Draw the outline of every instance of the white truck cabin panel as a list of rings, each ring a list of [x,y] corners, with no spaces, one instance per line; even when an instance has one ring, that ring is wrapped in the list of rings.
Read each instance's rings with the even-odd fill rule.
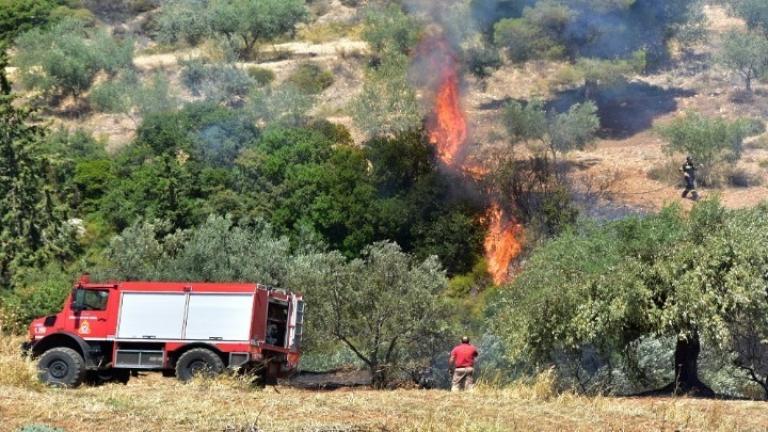
[[[121,339],[180,339],[182,335],[186,305],[186,295],[182,293],[150,293],[124,292],[121,299],[117,337]]]
[[[193,292],[190,296],[188,314],[184,339],[237,341],[247,341],[250,337],[254,302],[253,294],[210,294]]]

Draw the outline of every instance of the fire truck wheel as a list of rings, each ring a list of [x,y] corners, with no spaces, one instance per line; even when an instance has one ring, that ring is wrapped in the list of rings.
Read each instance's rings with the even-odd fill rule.
[[[176,364],[176,375],[179,380],[184,381],[188,381],[197,375],[212,376],[221,373],[224,369],[224,363],[218,355],[209,349],[203,348],[194,348],[181,355]]]
[[[63,347],[53,348],[43,353],[38,362],[38,371],[40,379],[45,383],[53,386],[76,387],[82,383],[86,375],[86,371],[84,359],[79,353],[72,349]]]

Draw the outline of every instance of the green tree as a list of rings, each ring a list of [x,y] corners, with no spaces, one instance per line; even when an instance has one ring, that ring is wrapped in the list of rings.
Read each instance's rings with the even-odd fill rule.
[[[71,95],[77,97],[90,88],[97,74],[103,71],[114,77],[120,70],[132,67],[133,43],[130,39],[121,41],[114,39],[103,29],[84,26],[83,22],[72,19],[65,19],[48,28],[35,28],[21,35],[16,41],[17,52],[13,63],[20,68],[20,81],[27,88],[40,90],[47,94]]]
[[[448,282],[438,260],[433,257],[420,262],[404,252],[394,243],[377,243],[366,248],[360,258],[347,263],[341,255],[332,253],[319,256],[307,256],[298,260],[295,266],[292,286],[305,286],[307,295],[322,300],[314,304],[314,324],[322,332],[341,342],[354,352],[370,371],[376,388],[383,388],[395,374],[397,367],[412,358],[412,349],[429,345],[435,339],[439,340],[450,334],[446,303],[441,295]]]
[[[717,184],[717,169],[724,164],[736,162],[741,157],[744,139],[749,135],[755,132],[751,130],[751,122],[743,119],[734,121],[730,121],[722,117],[708,118],[696,112],[687,112],[685,115],[678,117],[669,123],[658,128],[658,133],[668,142],[663,151],[670,155],[680,153],[692,156],[695,162],[700,168],[699,175],[704,184]]]
[[[754,80],[763,78],[768,70],[768,39],[763,35],[759,35],[753,32],[730,31],[723,36],[722,46],[718,55],[719,62],[726,67],[742,77],[747,92],[752,93],[752,85]]]
[[[729,0],[727,3],[735,14],[746,21],[748,27],[752,30],[756,30],[761,32],[768,37],[768,4],[760,0]]]
[[[20,34],[36,27],[41,27],[48,23],[51,11],[53,11],[60,2],[53,0],[0,0],[0,42],[11,42]]]
[[[379,56],[387,54],[409,54],[418,41],[421,30],[421,24],[411,15],[406,14],[398,4],[390,4],[382,8],[371,7],[367,10],[362,38],[368,42],[372,50]]]
[[[567,112],[558,114],[548,113],[542,101],[532,101],[526,105],[516,102],[509,103],[503,114],[504,122],[513,144],[522,141],[530,146],[542,145],[551,155],[556,162],[558,154],[564,154],[577,149],[583,149],[592,143],[599,128],[599,120],[597,116],[597,107],[591,102],[573,105]]]
[[[307,11],[303,0],[210,0],[180,1],[169,2],[164,8],[158,20],[161,39],[171,43],[183,40],[194,45],[204,38],[214,36],[224,38],[229,47],[235,48],[242,59],[250,56],[257,44],[272,40],[280,36],[291,33],[295,30],[295,26],[307,18]]]
[[[178,97],[172,89],[166,76],[162,73],[156,73],[147,80],[142,81],[138,74],[131,70],[127,70],[114,79],[106,81],[92,88],[88,96],[91,106],[98,111],[105,112],[127,114],[136,122],[141,118],[157,113],[171,111],[177,108],[179,104]]]
[[[338,144],[330,140],[328,136],[316,130],[278,127],[266,130],[254,148],[244,151],[238,160],[239,167],[244,177],[248,182],[245,188],[259,194],[264,200],[270,214],[270,219],[275,225],[296,232],[303,227],[311,227],[324,237],[331,247],[353,256],[374,239],[375,232],[373,204],[376,200],[375,191],[367,175],[367,163],[361,150],[350,145]]]
[[[35,124],[35,119],[27,109],[14,107],[10,96],[2,96],[0,100],[0,194],[4,197],[0,202],[0,277],[0,286],[8,286],[17,270],[22,267],[38,266],[53,259],[68,259],[75,249],[73,231],[66,222],[66,212],[55,199],[55,193],[48,179],[50,161],[39,149],[46,132],[44,128]]]
[[[362,93],[352,103],[351,108],[353,117],[358,126],[371,136],[392,134],[409,130],[418,129],[423,117],[420,111],[416,95],[407,77],[408,58],[398,53],[386,56],[378,67],[367,71]]]
[[[334,81],[333,74],[319,65],[307,62],[299,65],[295,71],[291,75],[287,81],[303,92],[309,94],[318,94],[332,85]]]
[[[527,267],[495,307],[497,314],[493,319],[496,334],[502,335],[508,344],[510,357],[514,360],[543,366],[567,355],[577,358],[587,349],[607,358],[625,353],[628,346],[643,336],[675,337],[678,342],[669,366],[674,372],[674,381],[661,391],[678,394],[712,395],[714,393],[698,378],[698,360],[703,342],[732,351],[737,348],[730,343],[733,330],[745,320],[762,324],[767,308],[765,271],[768,267],[763,239],[767,222],[764,206],[754,209],[735,211],[724,210],[717,201],[706,201],[696,205],[688,216],[676,207],[665,208],[660,214],[641,218],[635,217],[601,226],[595,226],[568,232],[538,249],[530,259]]]

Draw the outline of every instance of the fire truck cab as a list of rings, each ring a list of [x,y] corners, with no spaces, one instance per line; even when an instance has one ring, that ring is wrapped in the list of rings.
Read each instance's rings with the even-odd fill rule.
[[[216,374],[227,368],[244,368],[258,371],[267,383],[290,374],[298,366],[305,303],[299,294],[250,283],[139,282],[134,281],[99,283],[92,283],[85,274],[76,284],[59,313],[34,320],[30,325],[25,349],[37,360],[40,379],[48,384],[71,387],[78,386],[88,377],[96,381],[111,380],[127,382],[132,372],[143,370],[158,370],[186,381],[198,374]]]

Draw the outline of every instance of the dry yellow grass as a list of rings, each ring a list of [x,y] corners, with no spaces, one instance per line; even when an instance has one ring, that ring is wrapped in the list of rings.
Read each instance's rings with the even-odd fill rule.
[[[342,390],[331,392],[308,391],[282,387],[261,390],[251,388],[238,378],[226,377],[184,385],[173,379],[151,374],[133,380],[126,386],[116,384],[67,390],[40,387],[33,379],[32,363],[18,358],[17,339],[2,338],[0,357],[0,431],[15,431],[27,424],[43,424],[63,428],[68,431],[332,431],[587,431],[600,430],[623,431],[768,431],[768,411],[764,403],[752,402],[679,399],[583,397],[553,394],[550,380],[545,376],[532,385],[519,385],[503,389],[481,388],[473,393],[453,394],[445,391],[400,390],[396,391]]]

